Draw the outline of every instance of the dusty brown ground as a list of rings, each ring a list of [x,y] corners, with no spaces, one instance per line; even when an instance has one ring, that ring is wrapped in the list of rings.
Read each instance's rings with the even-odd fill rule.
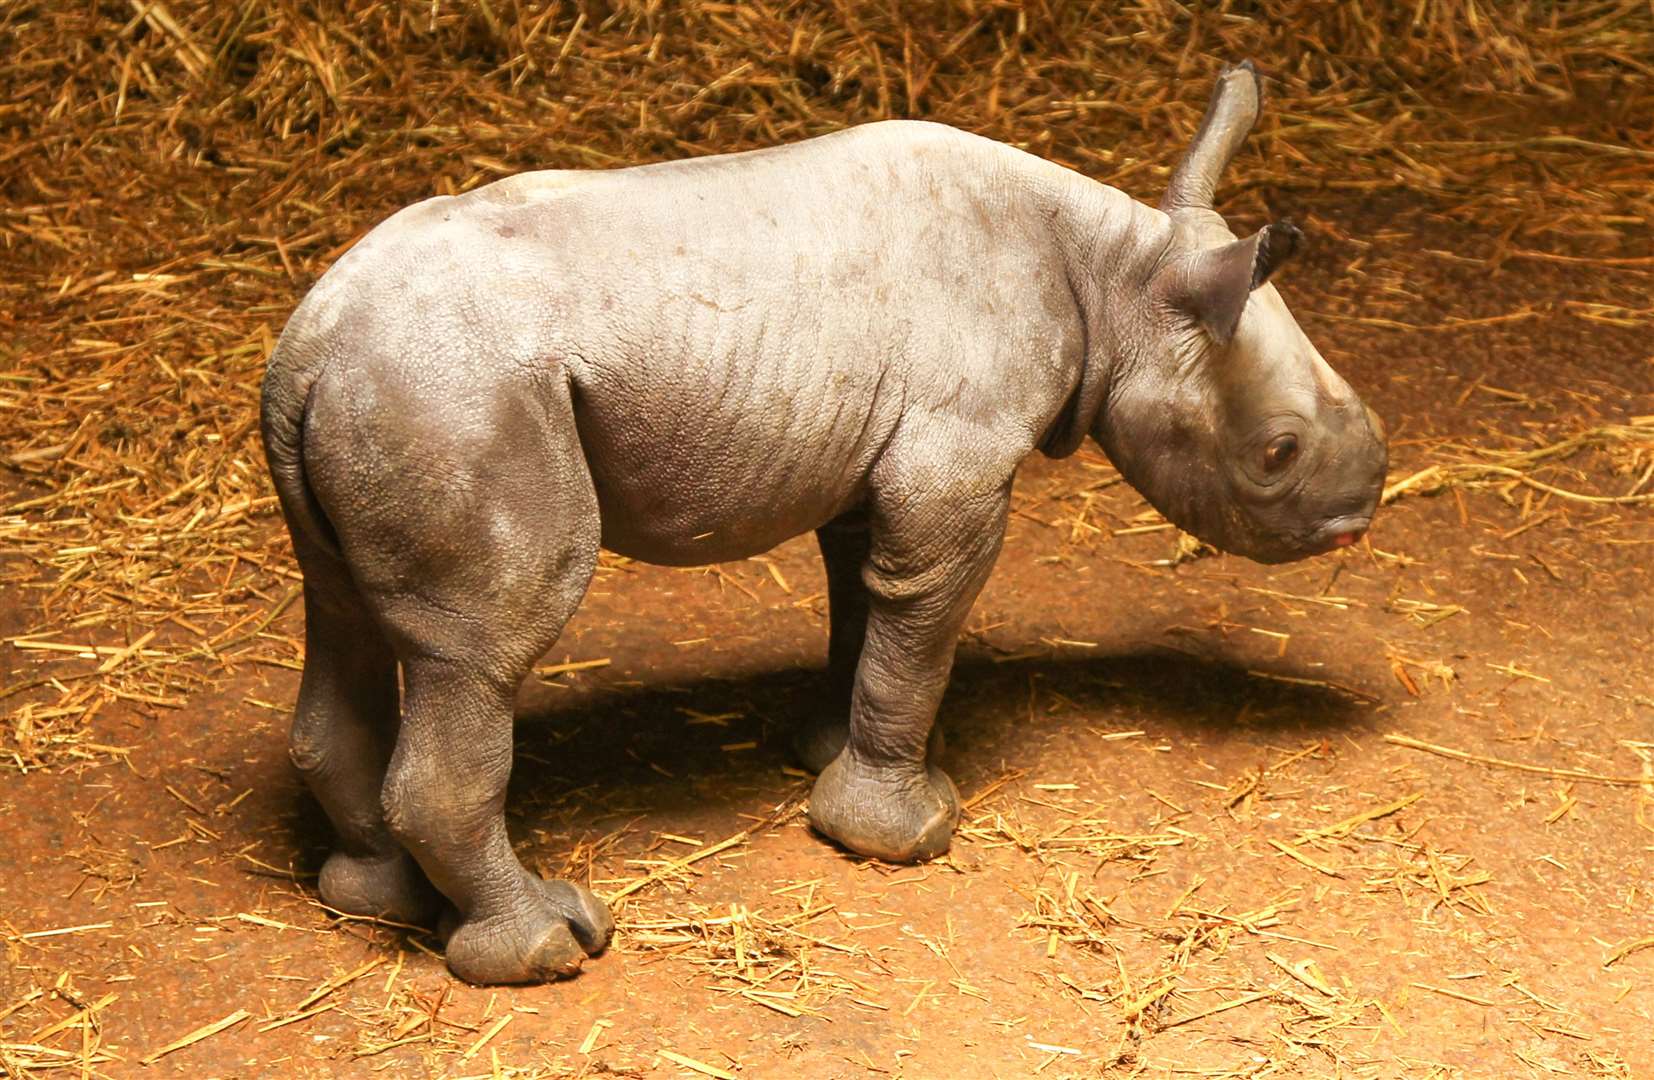
[[[1172,531],[1131,531],[1154,520],[1094,450],[1062,463],[1029,462],[1001,564],[977,608],[945,706],[949,766],[970,806],[951,856],[930,866],[891,868],[848,857],[809,833],[798,811],[808,784],[785,766],[786,724],[811,696],[825,635],[820,573],[804,539],[757,561],[689,572],[630,565],[607,568],[548,663],[612,661],[526,688],[511,813],[524,854],[547,873],[577,873],[619,899],[617,944],[571,983],[519,989],[473,989],[449,978],[428,936],[330,918],[311,889],[327,837],[283,754],[302,613],[287,609],[232,680],[173,709],[122,701],[97,713],[92,738],[125,754],[0,779],[0,1066],[12,1075],[343,1076],[1356,1076],[1361,1077],[1654,1076],[1654,517],[1648,506],[1577,503],[1512,484],[1401,498],[1378,518],[1367,547],[1276,569],[1219,556],[1168,567]],[[1311,335],[1392,426],[1393,479],[1469,455],[1454,447],[1526,448],[1654,412],[1647,270],[1510,257],[1495,273],[1480,264],[1497,240],[1424,209],[1321,200],[1308,221],[1320,241],[1283,287]],[[1544,478],[1580,492],[1626,492],[1651,459],[1622,446],[1579,453]],[[1491,758],[1630,781],[1573,780],[1441,757],[1385,739],[1394,734]],[[87,668],[85,660],[7,649],[8,681]],[[138,1060],[207,1025],[247,1015],[144,1069]],[[0,597],[0,633],[27,629],[25,607]],[[1572,301],[1619,305],[1622,326],[1585,317]],[[8,504],[37,490],[10,476]]]

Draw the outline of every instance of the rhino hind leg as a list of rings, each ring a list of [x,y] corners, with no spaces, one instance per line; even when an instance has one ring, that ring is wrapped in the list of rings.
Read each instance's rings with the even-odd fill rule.
[[[512,686],[492,675],[428,658],[409,661],[404,729],[385,784],[384,799],[390,826],[453,905],[446,934],[446,963],[458,977],[477,984],[540,982],[576,973],[586,957],[606,947],[614,927],[606,907],[586,888],[572,882],[543,880],[520,864],[507,834],[503,810],[512,757]]]
[[[441,899],[411,857],[385,826],[380,796],[399,720],[396,657],[340,561],[299,536],[296,545],[305,578],[306,663],[289,743],[290,756],[333,825],[336,842],[320,873],[319,888],[324,903],[344,913],[429,925],[440,911]]]
[[[600,531],[595,493],[578,439],[567,384],[556,378],[519,379],[510,372],[462,397],[442,385],[441,374],[466,369],[457,359],[426,384],[382,368],[341,372],[312,395],[305,461],[320,503],[339,534],[352,570],[401,664],[403,691],[400,725],[379,795],[385,826],[452,906],[445,959],[457,977],[480,984],[537,982],[567,975],[607,945],[614,925],[604,905],[580,884],[543,880],[521,865],[507,832],[504,810],[513,757],[513,704],[518,685],[557,637],[583,597],[596,563]]]
[[[845,748],[821,772],[812,791],[809,814],[812,827],[852,851],[895,863],[935,858],[947,851],[961,811],[956,788],[934,761],[933,722],[951,670],[957,636],[997,556],[1008,505],[1008,486],[985,495],[953,494],[944,489],[915,496],[915,479],[901,477],[881,514],[876,494],[871,539],[863,574],[869,595],[865,638],[857,664]]]

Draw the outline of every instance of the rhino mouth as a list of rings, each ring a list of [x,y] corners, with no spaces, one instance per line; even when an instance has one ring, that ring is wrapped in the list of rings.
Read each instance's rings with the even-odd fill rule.
[[[1312,537],[1308,546],[1312,554],[1324,554],[1345,547],[1352,546],[1362,538],[1371,522],[1371,515],[1352,515],[1333,519],[1323,524]]]
[[[1343,516],[1327,520],[1311,531],[1278,536],[1274,542],[1260,549],[1228,549],[1265,565],[1277,565],[1321,555],[1357,544],[1370,526],[1371,514]]]

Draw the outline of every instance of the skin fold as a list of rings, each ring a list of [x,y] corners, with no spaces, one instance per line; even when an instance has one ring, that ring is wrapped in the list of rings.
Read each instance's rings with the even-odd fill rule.
[[[1259,79],[1247,63],[1221,74],[1206,120],[1160,209],[1006,145],[927,122],[881,122],[774,149],[601,172],[535,172],[403,209],[341,257],[298,306],[269,362],[262,402],[266,452],[305,580],[307,659],[292,731],[292,756],[334,825],[338,841],[320,876],[323,899],[341,910],[421,921],[447,913],[449,967],[473,983],[530,982],[570,973],[607,943],[613,922],[589,890],[527,873],[512,851],[503,819],[515,689],[582,601],[600,549],[679,566],[745,558],[813,529],[826,562],[831,620],[826,707],[803,722],[795,747],[818,776],[809,807],[813,827],[852,851],[900,863],[945,853],[960,812],[932,730],[961,627],[1000,550],[1014,469],[1032,450],[1062,457],[1091,435],[1136,488],[1174,522],[1217,547],[1267,562],[1301,558],[1353,541],[1373,515],[1387,463],[1381,428],[1305,337],[1268,278],[1299,242],[1288,224],[1237,240],[1210,206],[1218,178],[1258,116]]]

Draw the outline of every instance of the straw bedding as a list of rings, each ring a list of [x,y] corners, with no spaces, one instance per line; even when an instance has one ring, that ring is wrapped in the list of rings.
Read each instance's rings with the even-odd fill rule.
[[[604,167],[773,144],[884,117],[928,117],[1008,140],[1152,200],[1197,123],[1211,78],[1222,60],[1258,56],[1271,80],[1268,113],[1231,175],[1229,209],[1254,214],[1285,195],[1431,199],[1500,238],[1496,258],[1651,262],[1628,241],[1649,221],[1654,184],[1650,63],[1654,61],[1654,9],[1643,0],[1569,4],[1429,0],[1389,5],[1283,0],[1228,4],[1004,2],[549,3],[100,2],[71,5],[20,0],[0,13],[0,517],[0,626],[10,672],[0,690],[0,763],[20,769],[110,752],[87,739],[88,720],[112,700],[168,707],[241,664],[299,664],[298,643],[268,630],[298,591],[258,446],[255,414],[261,365],[296,298],[359,234],[400,205],[534,167]],[[1611,322],[1642,315],[1604,308],[1585,314]],[[1455,481],[1450,471],[1417,482],[1422,489]]]

